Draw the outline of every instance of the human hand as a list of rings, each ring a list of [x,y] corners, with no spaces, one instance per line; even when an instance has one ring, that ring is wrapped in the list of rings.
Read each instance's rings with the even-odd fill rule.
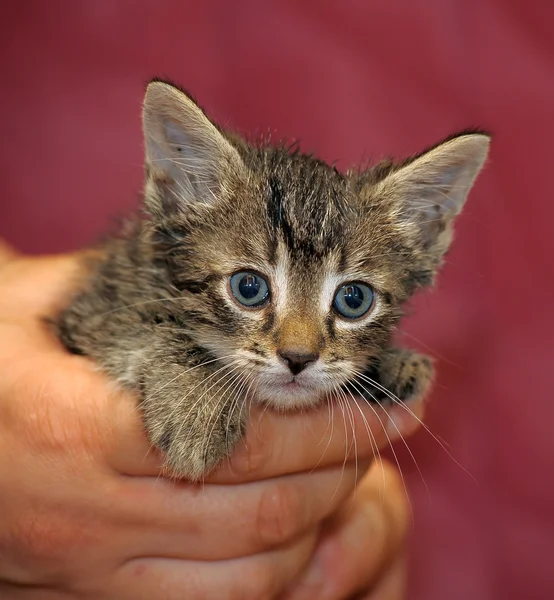
[[[359,482],[355,491],[323,525],[320,539],[309,566],[293,583],[288,594],[283,595],[283,600],[318,600],[354,598],[358,600],[402,600],[405,596],[406,563],[405,556],[405,540],[410,511],[403,483],[396,469],[383,460],[382,465],[375,461],[366,476]]]
[[[336,409],[331,420],[326,407],[309,414],[278,415],[268,412],[255,414],[244,443],[240,444],[230,461],[217,470],[205,485],[172,482],[160,477],[160,456],[149,448],[133,398],[112,388],[85,358],[68,355],[42,323],[41,317],[52,312],[63,299],[71,278],[80,271],[77,257],[31,259],[4,255],[0,263],[0,495],[0,593],[1,597],[46,600],[74,598],[114,599],[217,598],[305,598],[310,570],[319,560],[324,566],[323,581],[330,598],[345,598],[375,582],[398,549],[405,520],[405,506],[397,493],[389,494],[391,476],[387,474],[386,503],[380,505],[389,517],[372,521],[366,499],[375,497],[375,477],[364,479],[352,500],[357,468],[362,474],[373,451],[365,429],[363,414],[381,447],[387,440],[379,421],[389,417],[365,405],[353,406],[352,423]],[[358,465],[352,462],[351,426],[356,430]],[[406,422],[402,434],[415,427],[415,422]],[[376,536],[375,528],[382,527],[383,537]],[[350,453],[345,464],[345,447]]]

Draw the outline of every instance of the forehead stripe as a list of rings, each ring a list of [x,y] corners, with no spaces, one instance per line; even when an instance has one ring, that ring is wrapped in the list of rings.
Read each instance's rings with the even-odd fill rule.
[[[267,212],[269,221],[272,227],[275,232],[282,231],[286,243],[289,248],[293,248],[295,244],[293,229],[288,221],[285,209],[283,205],[284,193],[280,181],[275,177],[269,177],[269,191],[267,203]]]

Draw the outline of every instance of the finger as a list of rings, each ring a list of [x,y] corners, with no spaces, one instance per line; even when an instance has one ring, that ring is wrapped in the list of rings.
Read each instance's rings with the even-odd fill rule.
[[[22,390],[38,414],[47,413],[49,420],[57,420],[65,428],[71,426],[76,438],[82,437],[91,442],[89,450],[95,454],[97,462],[111,472],[135,475],[157,475],[161,473],[163,458],[160,452],[152,446],[147,438],[138,408],[136,397],[117,388],[88,358],[68,354],[45,326],[31,323],[0,322],[0,333],[3,343],[0,347],[0,361],[3,366],[3,376],[0,380],[0,394],[16,397]],[[28,423],[31,407],[12,403],[7,407],[21,423]]]
[[[70,600],[70,597],[66,593],[51,587],[20,585],[7,583],[0,581],[0,598],[10,600]]]
[[[3,376],[0,380],[0,397],[27,397],[26,403],[3,403],[4,421],[18,424],[21,438],[40,449],[41,442],[49,443],[63,437],[64,443],[59,442],[59,450],[68,456],[85,450],[89,458],[111,475],[115,472],[142,475],[157,475],[163,462],[159,452],[151,447],[144,430],[135,397],[119,390],[85,357],[69,355],[45,330],[41,336],[18,323],[0,323],[0,333],[3,343],[0,347],[0,362],[3,366]]]
[[[0,348],[0,361],[4,366],[3,376],[0,380],[0,394],[6,397],[16,397],[22,392],[28,400],[27,404],[11,403],[5,407],[15,421],[26,426],[36,424],[33,430],[37,442],[43,439],[49,431],[38,428],[43,420],[57,424],[66,437],[72,432],[71,437],[80,448],[86,442],[87,450],[106,471],[121,473],[155,475],[159,473],[163,461],[160,453],[151,446],[145,433],[135,397],[116,388],[105,375],[98,371],[93,362],[83,357],[68,354],[45,329],[39,336],[36,331],[27,331],[24,326],[16,323],[0,323],[0,333],[3,343]],[[66,450],[68,454],[73,450],[68,440]],[[34,420],[28,419],[31,413]]]
[[[101,427],[101,431],[104,441],[104,458],[107,464],[113,471],[119,474],[135,476],[162,476],[164,461],[163,453],[148,440],[139,409],[137,397],[130,394],[121,392],[113,396],[110,410],[104,413],[105,419]]]
[[[226,561],[198,562],[152,558],[142,558],[133,560],[122,567],[116,576],[111,597],[123,600],[141,600],[183,598],[190,600],[198,600],[206,598],[240,598],[244,600],[257,600],[261,598],[275,598],[305,566],[315,546],[317,533],[313,531],[285,547],[253,556]]]
[[[344,411],[323,405],[309,412],[279,413],[271,410],[253,409],[247,428],[247,435],[233,450],[230,459],[224,459],[214,471],[206,476],[206,482],[223,483],[233,483],[251,481],[299,472],[319,467],[335,466],[353,458],[374,458],[380,449],[385,448],[400,437],[408,437],[420,426],[425,407],[422,401],[385,409],[360,401],[351,400]],[[163,454],[148,442],[134,399],[123,395],[116,400],[110,415],[110,423],[105,426],[108,433],[107,461],[118,472],[131,475],[156,475],[162,472]]]
[[[287,600],[301,600],[315,598],[323,600],[344,598],[370,588],[379,583],[391,563],[402,551],[409,516],[408,504],[402,484],[395,470],[385,463],[384,470],[385,484],[376,464],[360,485],[351,501],[346,501],[341,510],[329,522],[325,528],[310,566],[287,596]]]
[[[0,335],[4,343],[0,347],[0,360],[4,368],[4,376],[0,381],[0,392],[14,397],[22,388],[37,410],[43,411],[47,409],[50,417],[55,418],[54,412],[58,413],[60,423],[73,424],[76,430],[81,422],[80,433],[90,440],[95,448],[98,462],[109,470],[124,474],[143,475],[158,475],[164,462],[161,453],[151,445],[146,435],[135,396],[119,389],[87,358],[69,354],[44,323],[37,319],[20,322],[11,319],[0,323]],[[30,411],[29,407],[13,405],[9,409],[15,411]],[[25,423],[26,415],[20,415]]]
[[[255,554],[286,543],[318,524],[335,511],[354,489],[358,474],[363,473],[366,465],[359,465],[357,474],[354,464],[343,468],[322,470],[307,474],[294,475],[265,481],[229,486],[175,483],[167,480],[130,478],[118,492],[121,503],[121,519],[129,524],[126,542],[129,552],[136,556],[141,555],[200,560],[219,560]]]
[[[400,437],[407,437],[418,428],[423,417],[424,405],[422,401],[385,409],[360,401],[351,400],[347,410],[323,405],[311,411],[285,413],[257,408],[252,409],[245,438],[237,443],[229,459],[224,459],[214,471],[206,476],[205,482],[222,483],[233,483],[251,481],[310,470],[314,468],[341,465],[347,460],[357,457],[362,459],[375,457],[379,449],[385,448]],[[148,442],[136,403],[136,398],[122,393],[113,402],[106,416],[109,421],[103,426],[106,437],[106,460],[115,471],[128,475],[157,475],[162,473],[163,454]]]
[[[413,433],[421,423],[424,407],[423,401],[402,405],[395,405],[387,410],[354,397],[343,407],[323,405],[311,411],[284,414],[269,410],[253,410],[249,422],[245,439],[239,442],[228,460],[224,461],[206,480],[216,482],[232,482],[262,479],[311,469],[316,466],[323,467],[340,464],[355,457],[372,458],[377,455],[378,450],[388,446],[400,437],[405,437]]]

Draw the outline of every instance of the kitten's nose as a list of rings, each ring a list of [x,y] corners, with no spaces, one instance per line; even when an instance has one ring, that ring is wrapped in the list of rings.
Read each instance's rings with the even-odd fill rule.
[[[306,368],[308,364],[316,361],[319,357],[319,353],[309,352],[305,352],[293,350],[278,350],[277,353],[281,359],[289,368],[293,375],[296,375]]]

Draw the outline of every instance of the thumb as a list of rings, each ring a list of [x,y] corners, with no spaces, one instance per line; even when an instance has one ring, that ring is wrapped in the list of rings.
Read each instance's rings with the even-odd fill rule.
[[[143,475],[160,475],[161,458],[147,440],[134,396],[117,388],[84,357],[69,355],[44,324],[43,319],[55,316],[67,303],[72,294],[79,288],[80,281],[87,272],[90,259],[95,257],[91,252],[39,257],[22,256],[0,247],[0,362],[9,375],[3,384],[24,387],[27,395],[35,401],[48,396],[54,400],[48,402],[49,417],[86,423],[87,436],[92,437],[98,432],[96,444],[112,468],[121,473]]]

